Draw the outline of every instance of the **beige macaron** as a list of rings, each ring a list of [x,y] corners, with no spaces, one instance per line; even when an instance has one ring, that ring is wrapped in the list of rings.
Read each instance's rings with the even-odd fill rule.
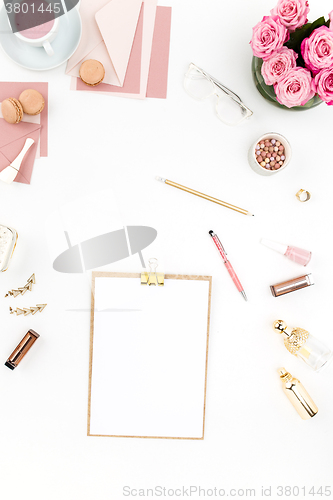
[[[80,68],[79,74],[81,79],[86,85],[91,86],[95,86],[100,84],[103,80],[105,76],[105,70],[103,64],[96,60],[91,59],[83,62]]]
[[[20,122],[22,120],[23,116],[23,109],[21,103],[15,98],[8,98],[3,101],[1,105],[1,109],[2,115],[6,122],[10,123],[11,124],[16,124]]]
[[[45,100],[41,93],[33,89],[28,89],[23,91],[19,97],[19,100],[22,105],[24,113],[31,115],[36,115],[40,114],[43,110],[45,105]]]

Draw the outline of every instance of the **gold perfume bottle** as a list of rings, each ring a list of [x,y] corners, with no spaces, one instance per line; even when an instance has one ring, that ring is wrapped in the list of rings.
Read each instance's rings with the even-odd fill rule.
[[[315,338],[307,331],[301,328],[294,328],[288,327],[284,321],[280,320],[276,320],[273,324],[273,327],[276,332],[283,335],[284,339],[284,344],[289,352],[305,362],[309,366],[316,371],[318,371],[326,365],[332,358],[332,352],[320,341]]]
[[[302,419],[306,420],[309,419],[317,414],[318,410],[316,405],[300,381],[292,376],[290,373],[285,370],[285,368],[280,368],[278,372],[282,381],[283,390],[290,401]]]

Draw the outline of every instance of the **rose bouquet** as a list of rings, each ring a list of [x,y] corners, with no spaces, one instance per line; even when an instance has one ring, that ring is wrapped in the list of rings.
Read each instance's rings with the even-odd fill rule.
[[[277,4],[271,11],[271,16],[265,16],[253,29],[253,35],[250,43],[254,56],[257,60],[261,75],[266,86],[270,87],[274,96],[279,103],[289,108],[302,106],[317,98],[318,102],[324,101],[329,105],[333,105],[333,10],[330,14],[327,22],[323,16],[310,24],[307,19],[309,8],[307,0],[278,0]]]

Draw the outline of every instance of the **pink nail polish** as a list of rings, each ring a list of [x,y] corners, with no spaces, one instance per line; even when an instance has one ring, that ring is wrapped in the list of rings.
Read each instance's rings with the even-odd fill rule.
[[[311,258],[312,253],[310,251],[299,248],[298,247],[290,246],[278,243],[264,238],[265,239],[261,239],[261,243],[269,248],[281,253],[287,257],[291,260],[304,266],[308,264]]]

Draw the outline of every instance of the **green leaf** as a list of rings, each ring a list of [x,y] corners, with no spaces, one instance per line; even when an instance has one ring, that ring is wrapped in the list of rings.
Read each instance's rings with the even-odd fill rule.
[[[311,23],[308,23],[302,27],[297,29],[293,32],[290,35],[290,39],[284,45],[296,51],[300,46],[304,38],[307,38],[312,25]]]
[[[321,17],[312,23],[311,30],[310,34],[316,29],[324,25],[325,23],[325,18],[323,17]]]

